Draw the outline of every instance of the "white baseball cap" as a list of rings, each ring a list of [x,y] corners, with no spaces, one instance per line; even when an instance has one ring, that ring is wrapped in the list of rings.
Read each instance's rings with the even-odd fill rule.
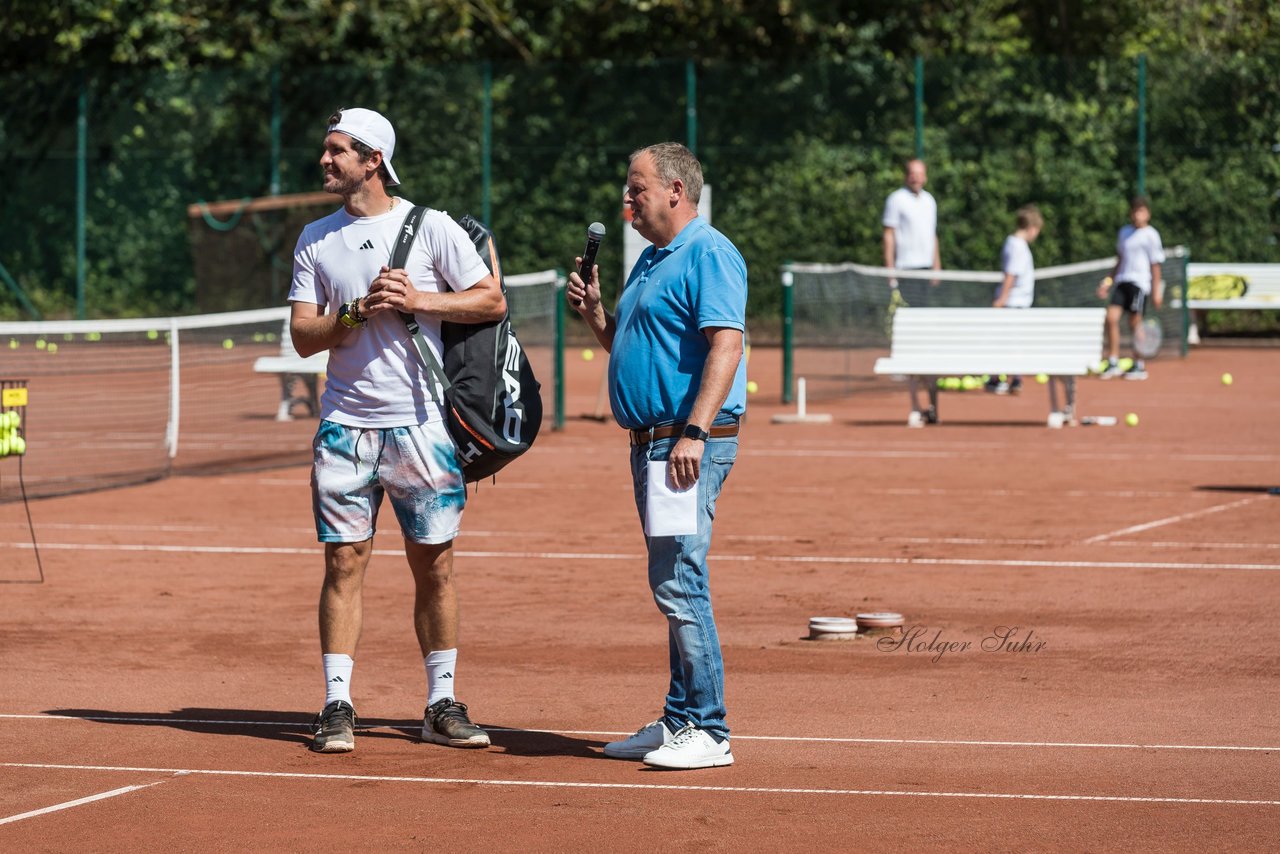
[[[384,116],[375,111],[362,108],[345,108],[340,110],[340,121],[328,127],[328,132],[340,132],[382,153],[389,178],[387,186],[394,186],[400,183],[392,164],[396,138],[392,125]]]

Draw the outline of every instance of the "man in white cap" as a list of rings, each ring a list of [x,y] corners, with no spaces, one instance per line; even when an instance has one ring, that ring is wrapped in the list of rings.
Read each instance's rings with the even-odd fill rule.
[[[383,494],[390,498],[415,584],[414,625],[426,669],[427,697],[422,740],[458,747],[485,747],[491,742],[486,732],[472,723],[454,691],[457,662],[458,608],[453,576],[452,542],[458,532],[466,495],[465,482],[441,410],[442,391],[428,376],[399,312],[413,313],[428,344],[441,356],[441,321],[480,323],[501,319],[506,309],[504,296],[465,231],[444,212],[427,211],[403,268],[388,268],[393,246],[413,204],[386,191],[400,182],[394,166],[395,133],[388,119],[373,110],[352,108],[331,115],[320,161],[325,190],[342,198],[343,208],[305,227],[296,245],[290,295],[292,341],[301,356],[329,350],[327,379],[313,451],[312,496],[318,539],[325,545],[325,575],[319,603],[319,622],[327,700],[314,725],[313,749],[320,752],[353,751],[356,717],[351,695],[353,661],[362,625],[362,587]]]

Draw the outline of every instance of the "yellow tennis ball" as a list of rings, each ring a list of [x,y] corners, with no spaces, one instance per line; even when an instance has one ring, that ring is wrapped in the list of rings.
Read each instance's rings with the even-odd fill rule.
[[[1129,427],[1137,426],[1139,422],[1138,414],[1130,412],[1125,417],[1125,422]]]
[[[758,392],[758,384],[754,381],[748,381],[746,386],[747,392],[753,394]]]
[[[581,356],[584,361],[590,361],[594,359],[594,351],[590,348],[584,348],[581,353]]]
[[[1232,374],[1228,372],[1223,374],[1221,378],[1221,382],[1225,385],[1230,386],[1233,382],[1233,378]]]
[[[49,342],[47,346],[47,352],[51,354],[56,354],[58,351],[58,345],[53,342]]]
[[[10,441],[10,450],[13,454],[20,455],[25,454],[26,447],[25,440],[20,436],[14,436]]]
[[[9,339],[9,349],[18,349],[20,343],[15,339]]]
[[[146,336],[148,340],[156,340],[159,335],[158,331],[154,330],[147,330]]]
[[[42,350],[46,349],[47,345],[46,341],[43,339],[36,339],[35,346],[38,350]]]
[[[223,340],[222,345],[224,349],[232,349],[234,346],[234,341],[228,338]]]
[[[1036,381],[1040,384],[1046,384],[1049,380],[1049,376],[1044,373],[1039,373],[1036,377]]]

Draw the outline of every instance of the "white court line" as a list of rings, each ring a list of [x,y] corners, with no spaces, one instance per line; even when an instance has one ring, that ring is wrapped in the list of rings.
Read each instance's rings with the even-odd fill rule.
[[[1160,797],[1138,796],[953,792],[765,787],[622,783],[595,783],[556,781],[418,777],[413,776],[333,774],[236,770],[188,769],[117,766],[90,766],[24,763],[0,763],[0,767],[59,770],[186,774],[215,776],[332,781],[423,783],[441,785],[479,785],[517,787],[700,792],[717,792],[750,794],[832,795],[1058,801],[1073,801],[1221,805],[1280,806],[1280,800]]]
[[[1083,544],[1094,544],[1117,536],[1139,532],[1193,518],[1212,514],[1236,508],[1256,501],[1267,496],[1256,495],[1221,505],[1217,505],[1202,509],[1160,519],[1150,522],[1125,528],[1096,536],[1083,540]]]
[[[711,558],[712,562],[753,562],[873,565],[966,566],[1039,568],[1110,569],[1238,570],[1245,571],[1280,571],[1280,564],[1222,563],[1184,563],[1168,561],[1069,561],[906,557],[898,556],[790,555],[720,554]],[[162,545],[142,544],[102,544],[40,543],[41,551],[109,551],[193,554],[238,554],[312,556],[324,554],[321,548]],[[641,553],[540,552],[478,551],[455,550],[454,555],[461,558],[489,558],[513,560],[605,560],[638,561],[645,559]],[[374,549],[373,554],[381,556],[404,556],[403,549]],[[30,541],[0,544],[8,548],[30,550],[34,548]]]
[[[1054,545],[1056,540],[1045,538],[914,537],[824,537],[826,543],[899,543],[923,545],[942,544],[950,545],[1039,546]],[[123,524],[70,523],[43,522],[37,526],[43,530],[74,530],[95,531],[100,530],[148,532],[224,532],[226,526],[212,525]],[[1272,550],[1280,549],[1280,543],[1202,542],[1109,540],[1099,544],[1111,547],[1137,547],[1153,549],[1220,550],[1245,550],[1249,549]],[[783,535],[758,534],[754,535],[725,534],[722,539],[733,541],[804,542],[807,538],[793,534]],[[545,531],[492,531],[467,529],[460,535],[459,540],[505,538],[521,535],[536,535]],[[271,528],[272,534],[314,535],[314,527]],[[0,522],[0,527],[27,529],[26,522]],[[634,539],[633,534],[613,535],[619,538]]]
[[[733,740],[808,743],[990,747],[1067,748],[1130,750],[1222,751],[1249,752],[1280,752],[1280,746],[1209,745],[1122,743],[1006,741],[812,736],[757,736],[733,734]],[[309,721],[277,721],[108,716],[90,715],[0,714],[0,719],[56,721],[87,721],[113,723],[151,723],[181,725],[257,726],[275,728],[304,728],[310,725]],[[485,726],[491,732],[530,733],[593,736],[631,736],[631,731],[612,731],[541,729]],[[359,725],[357,729],[363,731],[376,730],[381,728],[417,731],[421,726],[421,720],[406,721],[375,726]]]
[[[156,781],[151,783],[127,786],[59,804],[0,819],[0,825],[6,824],[54,812],[72,808],[82,805],[114,797],[154,786],[165,781]]]

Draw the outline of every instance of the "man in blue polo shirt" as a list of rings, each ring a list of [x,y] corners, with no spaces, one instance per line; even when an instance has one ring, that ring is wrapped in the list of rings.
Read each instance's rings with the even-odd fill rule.
[[[697,489],[697,533],[678,536],[647,536],[649,587],[669,626],[670,684],[662,715],[626,739],[604,746],[606,756],[640,760],[656,768],[689,769],[733,764],[725,706],[722,656],[710,600],[707,563],[716,499],[737,455],[738,425],[746,406],[746,374],[743,353],[747,283],[746,263],[731,242],[696,213],[703,182],[700,163],[684,145],[664,142],[632,154],[624,202],[631,207],[633,228],[654,245],[646,249],[631,272],[613,317],[602,305],[597,270],[592,269],[588,283],[572,272],[566,296],[609,354],[609,394],[614,418],[630,432],[633,484],[638,512],[645,519],[649,461],[665,461],[667,484],[676,490]]]

